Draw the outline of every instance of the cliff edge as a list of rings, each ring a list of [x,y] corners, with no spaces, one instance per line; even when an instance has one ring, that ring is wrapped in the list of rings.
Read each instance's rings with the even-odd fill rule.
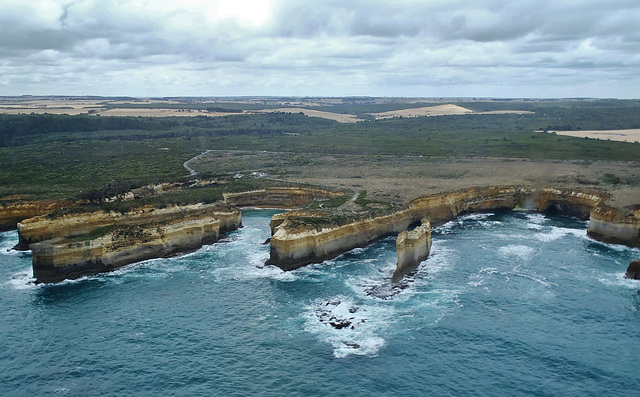
[[[270,259],[266,263],[290,270],[310,263],[321,262],[390,234],[397,234],[428,217],[435,226],[454,219],[463,214],[489,211],[514,210],[557,213],[591,220],[588,234],[595,239],[640,247],[640,216],[634,212],[608,207],[604,204],[608,196],[598,192],[560,189],[550,187],[538,188],[511,186],[492,186],[464,189],[451,192],[420,197],[412,201],[407,208],[382,216],[362,216],[346,223],[332,222],[329,214],[311,216],[307,216],[307,222],[300,222],[306,215],[295,212],[278,215],[271,223],[272,230]],[[405,259],[398,261],[404,263]]]

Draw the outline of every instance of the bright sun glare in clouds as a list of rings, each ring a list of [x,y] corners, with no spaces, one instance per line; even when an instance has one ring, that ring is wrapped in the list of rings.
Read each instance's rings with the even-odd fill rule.
[[[264,24],[269,18],[271,14],[272,4],[272,0],[218,0],[218,15],[222,18],[232,18],[237,20],[238,22],[256,26]]]

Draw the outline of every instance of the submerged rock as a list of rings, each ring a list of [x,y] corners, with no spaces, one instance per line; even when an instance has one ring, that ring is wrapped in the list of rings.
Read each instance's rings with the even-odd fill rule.
[[[338,300],[332,300],[319,305],[314,312],[321,323],[329,325],[338,330],[347,328],[352,330],[358,324],[366,322],[366,319],[360,317],[359,308],[347,302],[343,302]]]
[[[631,262],[627,269],[625,276],[627,278],[631,279],[640,280],[640,259],[635,261]]]

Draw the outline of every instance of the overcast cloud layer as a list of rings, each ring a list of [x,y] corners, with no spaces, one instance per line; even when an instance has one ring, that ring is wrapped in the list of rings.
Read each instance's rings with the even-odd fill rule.
[[[640,85],[640,2],[636,0],[424,0],[265,0],[259,1],[237,0],[75,0],[1,0],[0,5],[0,96],[29,94],[165,96],[276,95],[348,96],[353,95],[392,96],[538,97],[602,97],[637,98]]]

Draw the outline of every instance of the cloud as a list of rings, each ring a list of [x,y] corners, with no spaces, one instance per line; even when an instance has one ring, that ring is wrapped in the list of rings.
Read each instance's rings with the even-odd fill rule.
[[[640,63],[640,5],[634,0],[523,0],[515,1],[479,0],[472,2],[460,0],[399,0],[392,2],[380,0],[261,0],[252,5],[250,0],[184,0],[180,2],[165,0],[43,0],[31,2],[4,0],[0,5],[0,92],[11,94],[196,95],[315,95],[524,96],[606,96],[635,97]]]

